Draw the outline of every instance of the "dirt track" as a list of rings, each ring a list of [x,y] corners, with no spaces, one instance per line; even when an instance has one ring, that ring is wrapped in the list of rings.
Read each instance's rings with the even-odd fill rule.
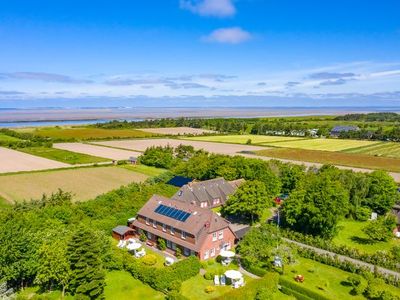
[[[50,169],[63,168],[68,167],[71,165],[47,159],[24,153],[14,150],[0,147],[0,173],[16,172],[25,171],[32,171]]]
[[[126,160],[132,156],[136,157],[142,154],[134,151],[115,149],[107,147],[101,147],[93,145],[80,143],[59,143],[53,145],[54,148],[66,150],[74,152],[86,154],[95,156],[102,157],[114,160]]]

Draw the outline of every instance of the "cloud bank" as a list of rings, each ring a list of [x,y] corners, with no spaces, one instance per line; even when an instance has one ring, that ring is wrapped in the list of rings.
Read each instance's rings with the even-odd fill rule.
[[[180,7],[183,9],[188,10],[192,12],[201,16],[224,17],[230,17],[236,14],[236,9],[231,0],[206,0],[198,1],[200,0],[195,1],[189,0],[180,0]]]
[[[244,30],[239,27],[231,27],[229,28],[223,28],[217,29],[212,32],[207,36],[203,37],[203,41],[210,42],[222,43],[233,44],[237,44],[245,42],[251,39],[252,37],[250,33]]]

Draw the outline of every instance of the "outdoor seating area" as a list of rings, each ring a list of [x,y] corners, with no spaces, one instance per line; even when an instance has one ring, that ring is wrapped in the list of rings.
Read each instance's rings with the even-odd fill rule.
[[[225,277],[230,279],[232,287],[234,288],[238,288],[244,286],[245,282],[244,281],[243,274],[240,272],[236,270],[229,270],[224,273]]]
[[[219,286],[219,285],[224,286],[226,285],[226,279],[225,275],[215,275],[214,278],[214,285]]]
[[[234,257],[235,257],[235,253],[232,251],[223,250],[220,252],[220,256],[222,257],[221,263],[223,266],[227,266],[232,262]]]
[[[127,248],[129,252],[132,252],[136,258],[140,258],[145,256],[146,255],[146,251],[143,247],[143,246],[138,240],[133,238],[129,238],[128,240],[120,240],[118,244],[117,245],[118,248]]]

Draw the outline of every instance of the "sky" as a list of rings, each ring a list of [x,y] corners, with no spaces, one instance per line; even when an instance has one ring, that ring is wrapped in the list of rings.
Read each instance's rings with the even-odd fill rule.
[[[400,106],[400,1],[337,0],[333,1],[307,0],[128,0],[105,1],[101,0],[40,0],[34,1],[22,0],[0,1],[0,108],[23,107],[190,106]]]

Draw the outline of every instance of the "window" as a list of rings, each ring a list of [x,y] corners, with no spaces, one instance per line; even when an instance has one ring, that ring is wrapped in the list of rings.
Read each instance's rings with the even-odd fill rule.
[[[202,208],[206,208],[207,206],[207,202],[201,202],[201,206]]]
[[[155,220],[153,220],[153,227],[156,228],[157,228],[157,221]]]
[[[173,236],[175,234],[175,230],[174,227],[171,226],[170,228],[170,232]]]
[[[147,232],[147,236],[150,241],[152,238],[152,234],[149,232]]]
[[[146,224],[149,225],[150,224],[150,220],[147,216],[146,218],[145,221],[146,219]]]
[[[221,239],[219,240],[223,239],[223,230],[221,230],[220,232],[219,230],[218,239]]]
[[[167,229],[167,228],[166,224],[162,224],[162,229],[165,233]]]
[[[204,254],[204,259],[208,259],[209,255],[209,251],[207,249]]]
[[[185,231],[181,231],[181,237],[182,239],[186,239],[186,232]]]
[[[220,199],[218,198],[213,200],[213,205],[216,205],[220,203]]]
[[[170,240],[168,240],[166,241],[166,245],[168,248],[172,248],[172,244]]]
[[[215,256],[215,248],[212,248],[211,251],[210,255],[211,257]]]
[[[217,234],[215,231],[212,235],[212,241],[216,241],[217,239]]]
[[[171,242],[172,245],[171,246],[172,249],[175,250],[176,250],[177,247],[175,243]]]
[[[190,250],[188,248],[184,248],[184,256],[189,256],[190,254]]]

